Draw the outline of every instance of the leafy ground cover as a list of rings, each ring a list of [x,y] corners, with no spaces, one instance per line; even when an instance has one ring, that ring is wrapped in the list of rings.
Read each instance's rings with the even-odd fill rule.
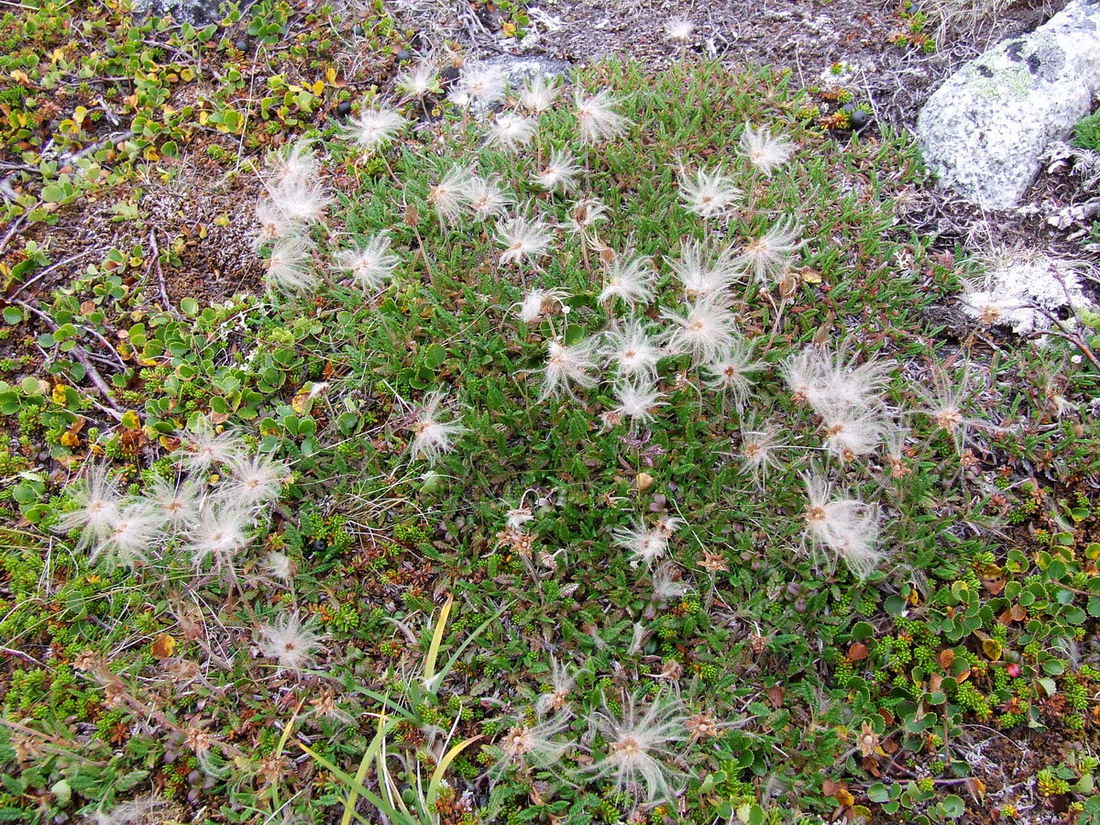
[[[1094,348],[1066,322],[1038,349],[980,323],[944,325],[946,310],[974,275],[974,264],[905,228],[905,192],[925,182],[914,147],[896,135],[837,140],[783,74],[685,62],[655,79],[635,66],[603,65],[581,76],[550,105],[512,89],[502,117],[444,101],[442,81],[411,75],[384,97],[357,100],[349,126],[329,121],[241,177],[263,181],[254,263],[267,285],[214,302],[165,295],[179,261],[116,248],[55,289],[15,292],[54,263],[29,245],[10,273],[0,407],[6,422],[0,638],[4,641],[1,816],[12,821],[183,821],[550,822],[1091,821],[1097,723],[1098,520]],[[28,171],[24,223],[59,218]],[[462,82],[474,97],[496,92],[469,66]]]

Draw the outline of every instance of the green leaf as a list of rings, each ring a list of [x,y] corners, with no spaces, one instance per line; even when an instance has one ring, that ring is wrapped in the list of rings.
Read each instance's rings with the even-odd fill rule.
[[[889,801],[890,797],[889,789],[883,783],[879,782],[871,785],[867,791],[867,796],[870,801],[878,803],[883,803]]]
[[[906,608],[906,600],[901,596],[897,594],[893,594],[886,599],[884,605],[884,609],[889,615],[896,616],[901,616],[904,612]]]
[[[9,325],[15,325],[19,323],[23,320],[23,314],[20,308],[13,306],[9,306],[3,310],[3,317],[5,322]]]
[[[965,811],[965,805],[962,799],[956,795],[949,795],[943,799],[939,806],[943,815],[953,819],[962,817]]]

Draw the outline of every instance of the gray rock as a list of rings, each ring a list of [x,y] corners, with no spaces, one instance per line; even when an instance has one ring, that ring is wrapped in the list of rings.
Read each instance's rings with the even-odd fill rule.
[[[174,21],[178,23],[186,22],[196,26],[205,26],[222,20],[228,4],[227,0],[133,0],[134,15],[141,16],[147,15],[161,17],[171,15]],[[251,5],[251,0],[241,3],[242,10]]]
[[[982,207],[994,210],[1013,207],[1035,179],[1041,167],[1042,152],[1052,141],[1066,138],[1080,119],[1089,112],[1094,97],[1100,89],[1100,0],[1073,0],[1057,15],[1029,35],[1008,39],[959,70],[936,91],[919,113],[916,129],[918,143],[930,168],[940,176],[941,182]]]
[[[538,56],[512,55],[502,55],[480,62],[481,66],[494,69],[500,73],[508,87],[512,89],[520,89],[530,80],[541,73],[549,76],[568,75],[574,67],[567,61]]]

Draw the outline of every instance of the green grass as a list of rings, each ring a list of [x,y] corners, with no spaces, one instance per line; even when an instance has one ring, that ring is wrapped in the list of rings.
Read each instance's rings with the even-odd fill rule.
[[[739,248],[783,216],[797,216],[806,238],[785,288],[747,281],[734,289],[738,326],[765,362],[744,411],[705,388],[687,355],[661,363],[663,401],[653,424],[635,429],[602,415],[615,407],[611,384],[537,402],[548,338],[594,335],[617,313],[599,305],[599,261],[564,230],[540,271],[500,268],[491,225],[440,226],[427,202],[428,190],[455,161],[496,173],[527,208],[565,225],[573,199],[540,196],[527,182],[535,158],[485,149],[482,126],[455,110],[364,162],[333,128],[321,133],[320,153],[338,196],[325,227],[313,227],[326,284],[309,296],[243,295],[217,306],[159,307],[155,282],[121,255],[40,302],[53,328],[32,314],[10,319],[7,340],[31,339],[50,357],[33,375],[0,385],[0,408],[9,423],[0,622],[6,653],[0,816],[16,822],[107,808],[150,790],[215,822],[277,822],[289,811],[319,821],[463,822],[618,822],[640,808],[654,822],[678,809],[685,822],[821,822],[835,812],[906,822],[977,821],[987,802],[966,792],[975,750],[990,737],[1045,731],[1066,747],[1044,763],[1050,775],[1018,788],[987,788],[993,807],[1056,804],[1083,812],[1096,760],[1068,754],[1095,734],[1098,672],[1083,655],[1100,613],[1100,507],[1085,483],[1098,466],[1096,422],[1085,411],[1096,376],[1060,368],[1069,352],[992,342],[981,330],[961,340],[932,319],[959,287],[958,272],[897,218],[890,195],[925,179],[912,143],[892,134],[840,144],[814,127],[814,108],[776,73],[686,64],[654,79],[635,66],[598,66],[578,82],[615,89],[633,126],[606,146],[581,147],[568,99],[540,121],[540,145],[570,146],[587,164],[582,190],[610,207],[597,233],[608,247],[655,256],[661,273],[648,317],[682,302],[668,267],[686,237]],[[157,549],[152,569],[92,566],[49,528],[72,505],[63,480],[86,463],[108,463],[138,494],[154,476],[173,477],[173,440],[200,415],[244,432],[250,448],[290,463],[294,476],[232,577],[195,569],[178,541]],[[894,465],[879,451],[859,462],[825,464],[820,421],[783,384],[780,363],[813,340],[892,364],[886,397],[910,430]],[[799,472],[823,466],[848,494],[881,507],[883,562],[865,580],[802,542],[806,496]],[[688,721],[658,760],[677,796],[646,807],[646,794],[588,767],[615,753],[597,716],[675,700]],[[506,733],[536,723],[537,698],[554,690],[554,667],[570,672],[569,719],[551,731],[574,746],[552,767],[507,764]],[[374,296],[342,284],[324,256],[352,239],[387,229],[402,261],[391,287]],[[294,609],[314,618],[327,636],[304,673],[284,672],[253,652],[257,628]],[[408,409],[439,388],[467,431],[437,465],[408,459]],[[730,221],[704,223],[678,201],[679,165],[689,170],[725,165],[746,195]],[[917,409],[936,368],[956,377],[970,364],[964,413],[978,422],[963,447]],[[613,539],[616,530],[663,516],[684,518],[661,568],[638,565]],[[769,179],[752,170],[736,148],[743,124],[765,125],[798,143],[797,156]],[[760,488],[737,460],[743,426],[772,425],[782,436],[781,464]],[[534,286],[564,290],[569,315],[526,326],[513,307]],[[533,503],[530,547],[501,540],[508,510]],[[298,571],[288,587],[257,578],[265,552],[288,554]],[[95,355],[110,394],[96,393],[75,348]],[[1056,396],[1077,409],[1059,416]],[[661,576],[681,586],[658,591]]]

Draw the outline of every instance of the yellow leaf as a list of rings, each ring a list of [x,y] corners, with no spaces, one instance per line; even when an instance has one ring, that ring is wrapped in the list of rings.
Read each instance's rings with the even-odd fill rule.
[[[167,634],[161,634],[156,637],[151,646],[151,652],[155,659],[165,659],[171,657],[175,651],[176,647],[176,642],[173,637]]]
[[[335,83],[336,79],[336,73],[333,67],[329,66],[326,71],[326,80],[330,83]]]
[[[511,37],[515,36],[516,32],[516,27],[512,22],[506,22],[502,24],[502,30],[503,34],[507,37]]]
[[[314,82],[312,88],[313,94],[318,95],[322,95],[325,86],[324,81],[319,80]]]
[[[140,416],[135,411],[131,410],[123,414],[121,421],[122,426],[128,429],[136,429],[140,428]]]
[[[60,443],[64,446],[71,448],[79,447],[80,440],[78,435],[68,430],[60,437]]]
[[[13,70],[10,75],[12,79],[19,83],[29,83],[29,78],[27,73],[21,70]]]

